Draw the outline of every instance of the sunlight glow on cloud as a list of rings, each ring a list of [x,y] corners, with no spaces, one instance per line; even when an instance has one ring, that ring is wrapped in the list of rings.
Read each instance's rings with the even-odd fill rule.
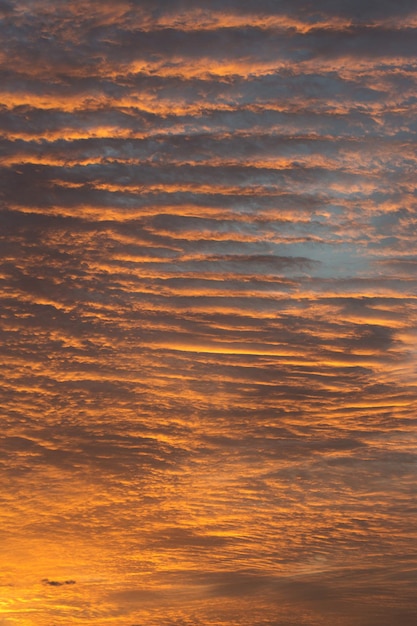
[[[417,621],[415,532],[417,369],[416,138],[417,12],[413,1],[305,0],[181,0],[97,0],[64,2],[0,0],[0,191],[1,379],[0,507],[0,626],[82,626],[413,626]]]

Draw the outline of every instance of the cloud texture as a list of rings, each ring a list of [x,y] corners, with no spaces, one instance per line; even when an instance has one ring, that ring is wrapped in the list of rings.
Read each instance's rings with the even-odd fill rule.
[[[0,615],[1,626],[135,625],[158,626],[408,626],[416,623],[416,529],[417,285],[416,140],[417,14],[414,2],[305,0],[99,1],[1,0],[0,5],[0,169],[1,391],[2,425],[0,441],[2,561]]]

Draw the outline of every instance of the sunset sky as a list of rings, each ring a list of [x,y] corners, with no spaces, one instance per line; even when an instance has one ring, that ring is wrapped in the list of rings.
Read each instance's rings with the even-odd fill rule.
[[[0,626],[416,626],[417,616],[417,2],[405,0],[0,0],[0,367],[0,565]]]

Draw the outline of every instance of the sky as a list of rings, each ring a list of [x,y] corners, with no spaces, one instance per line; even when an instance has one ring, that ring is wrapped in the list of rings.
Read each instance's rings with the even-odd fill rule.
[[[0,0],[0,407],[0,626],[414,626],[417,622],[417,420],[417,204],[416,200],[417,70],[417,4],[411,0],[7,0]]]

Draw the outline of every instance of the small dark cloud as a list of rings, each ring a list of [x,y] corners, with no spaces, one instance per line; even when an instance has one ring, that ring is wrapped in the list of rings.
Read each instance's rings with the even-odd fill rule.
[[[59,587],[67,585],[72,585],[76,584],[76,580],[70,580],[60,581],[50,580],[46,578],[47,579],[41,579],[43,580],[41,582],[45,585],[56,587]]]

